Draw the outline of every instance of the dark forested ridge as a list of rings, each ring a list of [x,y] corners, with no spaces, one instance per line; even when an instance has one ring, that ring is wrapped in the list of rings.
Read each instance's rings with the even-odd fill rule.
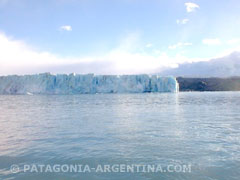
[[[214,77],[212,78],[192,78],[178,77],[177,80],[179,84],[179,90],[182,91],[240,91],[240,77],[219,78]]]

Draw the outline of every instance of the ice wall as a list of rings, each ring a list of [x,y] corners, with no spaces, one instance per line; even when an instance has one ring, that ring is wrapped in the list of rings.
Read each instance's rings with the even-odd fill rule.
[[[0,76],[0,94],[83,94],[106,93],[134,93],[157,92],[178,92],[178,84],[175,77],[160,77],[156,75],[123,75],[119,76],[113,75],[98,75],[90,74],[82,75],[68,74],[70,75],[63,74],[53,75],[49,73],[43,73],[44,74],[18,76],[16,75],[4,76]]]

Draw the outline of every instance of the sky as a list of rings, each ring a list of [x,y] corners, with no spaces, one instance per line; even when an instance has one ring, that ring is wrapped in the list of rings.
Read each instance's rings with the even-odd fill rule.
[[[124,74],[157,73],[165,69],[178,67],[180,64],[203,61],[207,61],[213,58],[226,56],[232,52],[240,50],[240,0],[234,0],[221,1],[215,0],[110,0],[0,0],[0,75],[17,74],[32,74],[45,72],[58,73],[69,73],[74,72],[82,74],[90,73],[101,74]]]

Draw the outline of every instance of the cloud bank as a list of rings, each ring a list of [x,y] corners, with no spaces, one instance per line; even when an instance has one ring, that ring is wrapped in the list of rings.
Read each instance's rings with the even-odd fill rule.
[[[108,74],[128,74],[151,73],[157,73],[158,70],[163,68],[176,67],[178,63],[185,62],[189,59],[180,56],[173,58],[168,57],[166,53],[157,51],[150,55],[143,50],[143,51],[134,52],[132,48],[138,46],[139,37],[135,34],[129,34],[127,37],[123,38],[117,47],[110,50],[105,55],[99,56],[90,56],[68,57],[59,57],[58,55],[48,52],[40,52],[35,50],[24,42],[8,37],[4,34],[0,33],[0,75],[17,74],[31,74],[44,72],[59,73],[69,73],[74,72],[82,74],[83,73]],[[150,45],[144,47],[149,49]]]
[[[209,61],[204,62],[186,63],[179,65],[179,67],[171,69],[161,72],[161,75],[186,76],[184,77],[225,77],[236,76],[240,76],[240,52],[238,51],[239,52],[234,52],[229,55],[227,55],[223,57],[216,58]]]
[[[128,74],[159,73],[165,70],[183,66],[180,64],[187,64],[202,61],[207,61],[210,59],[199,59],[195,58],[193,59],[177,54],[173,57],[168,56],[168,54],[157,49],[151,44],[145,44],[141,47],[139,47],[139,35],[135,33],[130,34],[121,40],[118,46],[110,50],[106,54],[99,56],[94,56],[94,52],[92,56],[66,57],[61,57],[55,54],[48,52],[40,52],[32,48],[22,41],[16,40],[0,32],[0,75],[19,74],[33,74],[46,72],[50,72],[56,74],[67,73],[71,73],[73,72],[81,74],[93,73],[96,74]],[[182,48],[193,44],[189,43],[183,43],[182,42],[169,46],[170,49]],[[208,39],[207,43],[214,44],[215,41],[209,41]],[[193,72],[189,69],[184,69],[184,71]],[[174,75],[169,72],[169,75]],[[139,49],[136,52],[135,49]],[[229,56],[231,59],[233,56]],[[226,53],[234,52],[232,51]]]

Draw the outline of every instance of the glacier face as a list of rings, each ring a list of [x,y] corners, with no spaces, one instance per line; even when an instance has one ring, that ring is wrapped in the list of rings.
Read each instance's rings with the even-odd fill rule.
[[[2,76],[0,78],[0,94],[83,94],[106,93],[134,93],[157,92],[178,92],[178,84],[175,77],[162,77],[155,75],[123,75],[119,76],[113,75],[98,75],[90,74],[82,75],[68,74],[70,75],[63,74],[53,75],[49,73],[45,73],[41,74],[31,75],[16,76],[18,75]]]

